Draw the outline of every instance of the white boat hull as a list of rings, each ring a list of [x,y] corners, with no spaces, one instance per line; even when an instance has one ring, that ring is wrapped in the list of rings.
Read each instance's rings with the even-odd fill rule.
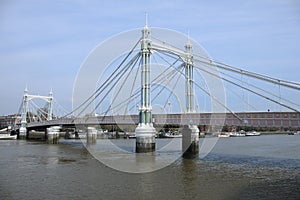
[[[260,133],[255,131],[251,132],[246,133],[246,136],[260,136]]]
[[[219,134],[218,137],[221,138],[226,138],[230,137],[230,135],[228,134],[221,133],[223,134]]]
[[[4,134],[0,134],[0,140],[12,140],[17,139],[17,135]]]

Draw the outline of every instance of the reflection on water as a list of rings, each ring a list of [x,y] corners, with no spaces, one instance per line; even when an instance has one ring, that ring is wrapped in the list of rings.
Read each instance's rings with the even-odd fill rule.
[[[93,157],[79,140],[60,140],[60,145],[50,145],[40,142],[20,141],[0,141],[0,187],[1,199],[288,199],[300,199],[300,136],[281,136],[269,136],[234,138],[223,138],[219,140],[212,152],[202,159],[187,160],[180,157],[169,166],[154,172],[138,174],[126,173],[109,168]],[[133,140],[119,140],[115,141],[128,148]],[[113,154],[106,154],[112,161],[116,160]],[[96,146],[102,142],[98,140]]]

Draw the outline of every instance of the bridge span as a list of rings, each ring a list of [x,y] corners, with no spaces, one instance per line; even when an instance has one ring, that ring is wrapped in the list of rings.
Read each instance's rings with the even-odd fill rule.
[[[118,37],[98,48],[103,52],[114,52],[110,55],[106,53],[92,53],[90,58],[93,62],[86,61],[79,72],[74,84],[72,110],[63,115],[55,113],[53,109],[60,108],[53,105],[54,101],[52,90],[48,96],[29,95],[27,89],[25,89],[20,112],[22,117],[19,132],[23,138],[29,130],[45,129],[48,139],[58,140],[60,127],[87,126],[87,137],[95,138],[97,131],[93,125],[135,125],[136,145],[136,152],[139,153],[155,151],[155,126],[168,125],[182,125],[182,148],[185,155],[194,156],[199,153],[199,125],[207,125],[211,132],[217,132],[224,126],[237,126],[298,129],[300,125],[300,107],[296,93],[300,91],[300,82],[284,80],[253,72],[215,60],[209,57],[204,49],[188,37],[168,30],[151,29],[145,24],[140,33],[133,31],[134,38],[121,34],[122,40]],[[293,112],[235,112],[232,107],[241,110],[266,110],[268,108]],[[32,100],[36,98],[46,102],[46,106],[39,106]],[[161,114],[153,114],[158,111],[154,106],[161,110]],[[202,109],[212,113],[199,113]],[[168,113],[178,113],[176,114],[164,114],[168,108]],[[57,116],[66,116],[61,118],[53,119]],[[259,98],[260,106],[256,105]],[[97,62],[92,59],[97,56]],[[120,112],[125,115],[115,115]],[[98,113],[99,117],[92,114]],[[126,42],[122,43],[124,37]],[[132,113],[139,113],[133,116]]]
[[[251,126],[255,127],[294,128],[300,128],[300,113],[290,112],[242,112],[240,113],[215,113],[173,114],[153,114],[153,123],[159,125],[183,125],[187,123],[192,122],[197,125],[219,125],[225,118],[224,125],[231,126]],[[52,126],[74,127],[77,125],[98,125],[131,124],[138,124],[138,115],[117,115],[115,116],[95,116],[76,118],[64,118],[49,120],[50,121],[32,122],[27,124],[27,129],[44,128]]]

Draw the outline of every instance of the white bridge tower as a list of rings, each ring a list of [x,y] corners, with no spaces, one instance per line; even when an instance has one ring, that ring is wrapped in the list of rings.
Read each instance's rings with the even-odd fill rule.
[[[155,151],[155,134],[156,132],[152,122],[152,112],[150,90],[151,83],[150,78],[151,63],[150,59],[151,53],[151,46],[150,31],[147,25],[147,18],[146,23],[144,28],[142,29],[141,52],[142,65],[141,76],[141,104],[139,108],[139,123],[135,131],[136,133],[136,152],[141,153],[146,152],[150,152]]]
[[[44,100],[49,103],[48,104],[47,119],[48,120],[52,120],[52,113],[53,107],[52,109],[53,103],[53,94],[52,90],[50,91],[49,96],[31,95],[28,94],[28,91],[27,86],[24,91],[23,101],[23,105],[21,117],[21,125],[19,130],[20,136],[21,140],[22,139],[26,138],[27,132],[27,116],[28,102],[33,99],[40,99]]]

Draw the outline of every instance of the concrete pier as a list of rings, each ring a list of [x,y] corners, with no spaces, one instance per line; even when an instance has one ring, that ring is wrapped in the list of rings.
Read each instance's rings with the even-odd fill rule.
[[[96,143],[97,137],[97,132],[96,128],[92,127],[88,127],[87,130],[87,138],[86,136],[87,140],[87,143],[91,144]]]
[[[58,144],[59,142],[59,134],[61,127],[59,126],[53,126],[46,129],[47,138],[46,136],[47,140],[47,143],[50,144]]]
[[[154,127],[149,124],[139,124],[135,131],[136,133],[136,152],[138,153],[142,153],[151,152],[155,151],[155,135],[156,131]]]
[[[27,131],[26,127],[20,127],[19,131],[19,135],[18,139],[27,139]]]
[[[183,157],[186,158],[194,158],[198,156],[199,152],[199,130],[197,126],[195,125],[185,125],[182,130],[182,147]]]

